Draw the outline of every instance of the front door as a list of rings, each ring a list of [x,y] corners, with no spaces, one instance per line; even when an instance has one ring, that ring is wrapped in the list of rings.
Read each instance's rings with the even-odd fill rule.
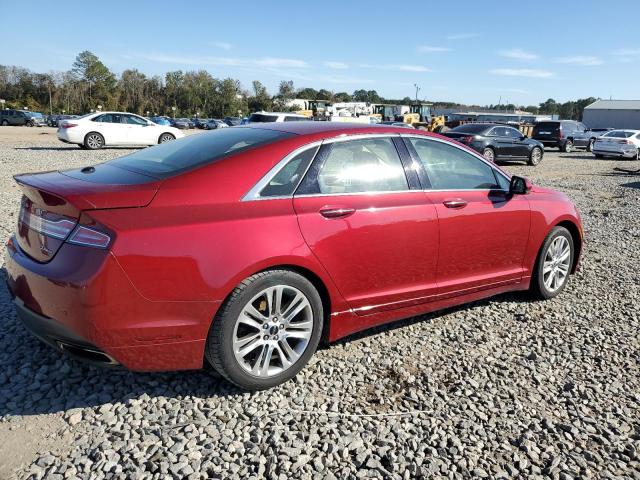
[[[439,220],[439,258],[437,272],[439,294],[449,296],[519,281],[523,274],[523,261],[529,235],[530,219],[530,206],[525,196],[513,196],[508,193],[509,180],[500,172],[476,156],[458,147],[437,140],[408,137],[423,167],[430,187],[426,194],[431,203],[435,206]]]
[[[335,142],[323,145],[294,198],[294,206],[305,241],[331,276],[342,295],[357,314],[364,315],[424,302],[437,293],[436,272],[438,252],[438,223],[435,206],[427,201],[422,190],[409,188],[403,165],[391,137],[387,135]]]
[[[135,115],[124,115],[124,121],[127,127],[127,143],[131,145],[150,145],[158,143],[158,138],[156,138],[156,130],[144,119]]]

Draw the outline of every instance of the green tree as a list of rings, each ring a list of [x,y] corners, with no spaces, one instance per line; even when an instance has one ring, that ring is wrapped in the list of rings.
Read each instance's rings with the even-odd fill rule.
[[[253,95],[248,97],[248,109],[251,111],[268,111],[272,109],[272,101],[271,97],[268,93],[266,88],[260,81],[254,80],[252,83],[253,91]]]
[[[296,97],[296,92],[293,81],[280,81],[278,93],[275,98],[274,103],[277,108],[283,111],[290,110],[295,110],[296,108],[289,105],[289,102]]]
[[[78,54],[72,68],[72,72],[78,82],[82,82],[85,88],[86,94],[82,106],[84,110],[94,109],[99,104],[109,104],[111,100],[115,97],[116,77],[99,59],[96,55],[89,51],[84,51]]]

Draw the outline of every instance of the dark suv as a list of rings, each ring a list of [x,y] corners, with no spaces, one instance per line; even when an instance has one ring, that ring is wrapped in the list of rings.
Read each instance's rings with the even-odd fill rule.
[[[584,148],[588,151],[591,151],[595,140],[607,130],[597,131],[588,129],[583,123],[570,120],[560,120],[558,121],[545,121],[537,123],[534,127],[533,131],[532,138],[537,140],[543,143],[545,147],[556,147],[565,152],[570,152],[575,148]]]
[[[5,126],[23,126],[28,124],[31,119],[27,112],[19,110],[6,109],[0,111],[0,125]]]

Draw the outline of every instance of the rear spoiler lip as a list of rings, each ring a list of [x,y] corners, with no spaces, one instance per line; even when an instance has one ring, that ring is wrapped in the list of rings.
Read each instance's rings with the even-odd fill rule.
[[[150,204],[156,196],[162,182],[157,181],[144,184],[124,185],[92,184],[75,179],[57,171],[18,174],[13,177],[17,184],[24,187],[39,190],[61,198],[80,211],[89,210],[140,207],[144,207]],[[56,184],[43,179],[41,175],[54,173],[61,175],[71,183],[75,184],[81,190],[83,186],[85,191],[76,191],[69,185]]]

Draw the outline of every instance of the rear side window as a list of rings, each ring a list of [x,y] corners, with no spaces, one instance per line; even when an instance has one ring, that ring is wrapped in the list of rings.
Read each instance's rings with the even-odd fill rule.
[[[317,146],[308,149],[300,153],[293,158],[277,173],[260,193],[260,197],[271,197],[288,196],[292,195],[309,165],[313,159],[318,148]]]
[[[408,184],[400,158],[393,142],[390,138],[371,138],[365,139],[331,143],[329,152],[319,167],[315,184],[304,193],[316,193],[332,195],[339,194],[374,192],[399,191],[408,190]]]
[[[147,125],[147,122],[143,119],[142,118],[131,115],[125,115],[124,117],[125,121],[127,124],[140,125]]]
[[[227,156],[279,140],[293,136],[289,133],[255,128],[244,127],[219,129],[206,133],[189,136],[185,138],[144,149],[129,155],[108,162],[112,165],[157,178],[166,178],[199,166],[217,161]]]
[[[103,114],[93,119],[92,121],[96,122],[111,123],[122,123],[122,115],[116,114]]]
[[[410,139],[431,182],[431,188],[435,190],[459,190],[482,189],[496,189],[500,188],[496,181],[493,169],[483,161],[468,153],[456,147],[437,141],[414,138]]]
[[[298,121],[305,121],[310,120],[309,118],[305,117],[299,117],[289,116],[285,116],[284,119],[285,122]]]

